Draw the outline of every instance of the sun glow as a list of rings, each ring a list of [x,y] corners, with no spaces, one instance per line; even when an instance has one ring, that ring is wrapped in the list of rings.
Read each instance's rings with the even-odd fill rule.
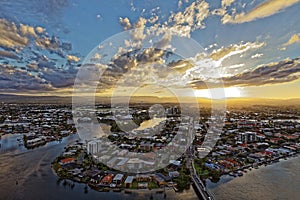
[[[241,88],[237,87],[229,87],[227,88],[217,88],[198,90],[194,90],[194,93],[196,97],[200,97],[214,99],[218,99],[231,98],[235,97],[235,98],[239,97],[243,97],[242,96]]]

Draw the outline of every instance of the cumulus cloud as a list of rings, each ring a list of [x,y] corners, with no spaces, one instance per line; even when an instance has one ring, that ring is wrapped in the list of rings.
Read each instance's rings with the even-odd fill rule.
[[[42,34],[45,30],[44,28],[38,26],[38,27],[35,28],[35,29],[38,34]]]
[[[20,24],[20,25],[19,29],[22,35],[28,35],[33,37],[37,37],[35,30],[35,28],[31,26],[27,25]]]
[[[146,18],[140,17],[136,23],[134,24],[134,28],[136,28],[132,30],[130,34],[131,34],[131,39],[132,37],[133,41],[138,42],[142,41],[146,36],[144,32],[145,26],[147,22]]]
[[[223,6],[221,7],[226,7],[231,5],[234,1],[235,0],[222,0],[221,5]]]
[[[38,38],[35,43],[36,45],[36,46],[40,47],[44,49],[57,50],[59,48],[60,44],[57,38],[53,37],[52,38],[52,39],[49,38],[45,36]]]
[[[203,23],[204,20],[208,17],[209,13],[209,5],[207,2],[203,1],[195,1],[197,2],[193,2],[190,6],[186,7],[184,11],[182,12],[173,13],[169,18],[168,22],[168,26],[172,32],[173,31],[175,35],[176,33],[181,36],[190,37],[190,35],[191,31],[205,27]]]
[[[0,19],[0,47],[7,48],[22,48],[26,46],[29,42],[29,40],[27,37],[20,35],[18,28],[15,24],[4,19]]]
[[[119,19],[119,23],[123,26],[124,30],[129,30],[131,28],[131,24],[129,19],[126,17],[124,18],[120,17]]]
[[[295,34],[293,35],[292,35],[290,39],[284,44],[283,45],[283,46],[287,46],[291,45],[295,43],[299,43],[300,41],[300,36],[299,38],[300,34]]]
[[[157,22],[159,18],[158,16],[151,16],[148,20],[149,23],[153,24]]]
[[[205,27],[204,21],[209,15],[209,4],[205,1],[194,1],[182,11],[177,12],[173,13],[169,16],[167,21],[161,23],[156,21],[160,18],[156,15],[152,16],[148,19],[141,17],[138,19],[136,23],[132,26],[129,19],[120,17],[119,20],[120,24],[124,27],[124,30],[128,30],[132,28],[138,28],[140,31],[133,32],[133,36],[136,40],[145,38],[145,34],[142,34],[146,24],[150,25],[149,29],[157,31],[157,35],[158,34],[170,31],[172,35],[177,35],[183,37],[190,37],[191,32],[195,30],[200,29]]]
[[[75,62],[79,62],[80,60],[81,59],[74,55],[67,55],[66,57],[68,61]]]
[[[299,2],[300,2],[300,0],[268,0],[263,3],[259,5],[247,13],[242,12],[242,13],[231,16],[227,14],[223,16],[222,22],[225,23],[230,23],[234,24],[239,23],[243,23],[253,21],[258,19],[267,17],[275,14],[281,11],[286,8],[291,6]]]
[[[16,24],[5,19],[0,19],[0,47],[6,50],[14,52],[18,52],[19,57],[29,57],[28,54],[32,53],[36,55],[40,53],[36,52],[33,52],[33,49],[39,49],[41,48],[57,55],[65,59],[64,51],[68,51],[71,50],[71,44],[65,42],[61,42],[57,37],[53,36],[49,39],[48,35],[42,27],[35,27],[23,24]],[[11,57],[12,54],[8,55],[7,53],[5,54]]]

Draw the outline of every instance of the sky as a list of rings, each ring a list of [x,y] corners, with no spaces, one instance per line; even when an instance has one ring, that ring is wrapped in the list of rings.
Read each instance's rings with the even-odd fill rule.
[[[93,91],[99,96],[116,95],[140,95],[151,96],[194,95],[207,98],[241,97],[250,98],[273,98],[277,99],[300,98],[300,12],[300,0],[208,0],[204,1],[178,0],[161,1],[157,0],[117,0],[113,1],[91,0],[87,1],[79,0],[14,0],[1,0],[0,13],[0,93],[7,94],[73,96],[74,82],[79,89],[90,87],[83,95]]]

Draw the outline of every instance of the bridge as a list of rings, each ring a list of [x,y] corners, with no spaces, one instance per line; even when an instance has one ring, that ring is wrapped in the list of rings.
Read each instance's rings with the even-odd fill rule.
[[[213,195],[208,191],[202,181],[197,174],[195,169],[194,166],[193,162],[191,158],[193,157],[193,151],[190,146],[190,148],[187,150],[186,155],[187,162],[186,164],[190,171],[191,177],[195,191],[200,199],[205,200],[213,200],[215,199]]]

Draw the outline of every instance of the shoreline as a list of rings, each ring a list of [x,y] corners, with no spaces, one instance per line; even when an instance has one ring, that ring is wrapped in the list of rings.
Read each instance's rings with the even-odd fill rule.
[[[175,187],[168,187],[170,186],[160,188],[150,189],[141,189],[123,188],[125,187],[117,188],[112,188],[105,186],[106,187],[101,187],[100,190],[94,187],[87,183],[81,182],[74,179],[66,178],[62,178],[56,173],[51,164],[51,169],[52,173],[56,176],[58,180],[65,181],[70,181],[73,183],[85,185],[85,186],[90,188],[92,190],[99,192],[122,192],[128,194],[135,193],[146,194],[154,192],[157,193],[164,193],[167,191],[173,191],[177,193],[183,193],[191,190],[192,186],[192,184],[191,184],[189,189],[186,189],[180,192],[177,191],[173,188]]]
[[[243,169],[248,171],[243,173],[243,174],[247,174],[251,172],[256,172],[266,168],[273,167],[277,165],[282,164],[286,162],[291,161],[295,159],[300,158],[300,153],[296,153],[296,154],[282,158],[277,159],[276,162],[274,160],[273,163],[265,165],[266,164],[260,164],[256,166],[258,167],[249,167]],[[214,193],[212,190],[220,186],[230,182],[237,179],[242,178],[242,176],[232,176],[227,173],[225,174],[221,175],[219,181],[215,183],[210,180],[209,178],[205,179],[207,189],[214,194]]]
[[[85,183],[70,179],[66,179],[60,178],[52,167],[51,168],[52,173],[56,176],[58,181],[61,182],[66,181],[66,185],[71,188],[75,186],[76,185],[80,185],[84,188],[85,192],[91,190],[100,194],[103,193],[109,194],[110,193],[119,193],[123,195],[131,195],[135,197],[137,195],[149,196],[150,194],[150,199],[152,195],[163,195],[163,198],[165,198],[171,194],[172,196],[172,193],[176,193],[176,195],[189,197],[195,195],[196,198],[196,193],[194,189],[191,184],[189,189],[185,189],[185,190],[179,192],[174,189],[173,187],[169,187],[152,189],[140,189],[120,188],[112,188],[106,187],[100,188],[103,190],[98,190],[92,187],[87,183]],[[63,185],[63,184],[64,183],[60,184]]]
[[[299,195],[299,187],[300,169],[300,157],[299,155],[296,157],[291,157],[286,160],[279,160],[281,161],[273,164],[274,165],[261,166],[257,169],[250,171],[242,177],[235,178],[228,175],[222,177],[218,183],[214,183],[209,181],[207,183],[207,189],[218,199],[230,199],[234,200],[245,199],[289,199],[296,199]],[[291,185],[288,188],[287,185]]]
[[[226,175],[232,176],[232,172],[236,174],[234,175],[238,175],[233,177],[241,176],[246,173],[248,172],[246,170],[250,171],[253,169],[258,169],[262,166],[266,167],[267,166],[271,166],[274,164],[279,163],[283,161],[288,160],[290,159],[299,157],[300,153],[300,152],[295,152],[294,154],[290,155],[284,155],[277,157],[271,159],[266,161],[261,161],[257,163],[254,163],[250,165],[247,165],[229,172],[227,173],[222,174],[221,177],[225,175]],[[240,174],[241,172],[241,175]]]

